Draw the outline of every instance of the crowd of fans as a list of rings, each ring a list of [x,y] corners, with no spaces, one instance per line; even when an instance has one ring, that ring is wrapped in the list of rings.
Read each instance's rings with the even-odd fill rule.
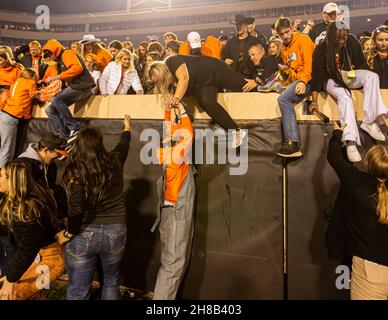
[[[256,30],[254,18],[236,15],[231,22],[235,26],[236,34],[229,38],[225,35],[203,39],[197,31],[190,32],[183,42],[172,32],[165,33],[161,42],[155,35],[140,43],[137,49],[130,41],[113,41],[105,43],[90,33],[67,48],[55,39],[48,40],[43,46],[37,41],[13,48],[6,45],[0,47],[0,166],[2,179],[12,179],[16,169],[20,171],[27,170],[23,165],[11,160],[19,153],[17,136],[24,133],[31,115],[31,108],[34,103],[49,102],[46,112],[57,136],[45,139],[33,150],[38,158],[49,167],[54,157],[66,158],[75,147],[77,155],[90,158],[90,154],[106,153],[98,132],[81,130],[80,120],[74,119],[68,108],[74,102],[95,95],[107,96],[114,95],[169,93],[174,95],[168,97],[171,106],[182,108],[181,101],[183,97],[194,94],[205,111],[224,128],[240,131],[237,125],[216,101],[217,92],[226,91],[279,92],[278,102],[281,111],[284,144],[277,154],[283,157],[302,157],[298,127],[294,108],[295,104],[312,95],[310,111],[319,110],[318,92],[325,91],[336,98],[344,131],[342,137],[349,161],[356,162],[361,160],[357,147],[360,142],[350,90],[363,88],[365,97],[364,102],[365,120],[360,127],[377,140],[386,140],[377,124],[378,118],[386,116],[387,110],[382,99],[380,89],[388,89],[388,21],[371,32],[354,36],[340,17],[340,12],[336,3],[327,3],[322,10],[323,22],[316,24],[310,19],[301,31],[301,21],[292,21],[285,17],[278,18],[272,27],[272,36],[268,39]],[[73,196],[79,206],[73,210],[80,210],[87,172],[81,160],[73,158],[67,173],[66,184],[72,188],[72,178],[82,178],[84,185],[76,186]],[[26,257],[17,257],[24,262],[18,261],[17,268],[6,263],[5,271],[8,280],[18,280],[29,267],[31,253]],[[90,190],[97,192],[89,214],[93,217],[97,214],[96,203],[110,197],[96,187],[102,183],[97,177]],[[118,147],[121,167],[126,158],[130,136],[124,135]],[[116,208],[117,219],[108,223],[111,227],[110,231],[123,234],[122,226],[115,226],[115,221],[122,225],[123,207]],[[79,233],[80,220],[76,227],[61,234],[60,238],[65,242],[72,238],[71,233]],[[47,246],[53,242],[53,230],[42,235],[39,243]],[[98,172],[105,168],[112,168],[114,160],[106,156],[106,163],[101,163]],[[77,282],[70,278],[72,299],[77,296]],[[113,283],[114,290],[106,292],[105,298],[117,298],[116,290],[117,283]],[[88,144],[82,145],[84,139],[98,148],[85,154]],[[51,216],[55,210],[51,210],[44,221],[48,226],[55,220]],[[69,251],[69,268],[73,268],[77,261]],[[122,186],[122,167],[115,175]],[[51,208],[51,198],[42,197],[44,204]],[[20,237],[18,245],[26,250],[29,248]],[[59,255],[57,246],[51,246],[49,251]],[[80,277],[75,269],[71,269],[70,277]],[[23,234],[28,231],[22,223],[18,229]],[[7,210],[13,210],[7,205],[9,199],[1,202]],[[115,267],[121,258],[123,254],[115,256]],[[23,183],[32,178],[26,171]],[[42,203],[36,201],[30,207],[41,207]],[[232,146],[237,147],[242,143],[235,139]],[[88,296],[88,287],[83,287],[84,297]],[[23,223],[30,221],[21,214],[20,218]],[[43,192],[38,188],[34,194],[38,196]],[[32,221],[39,219],[38,215],[32,215]],[[127,130],[130,125],[128,118],[125,123]],[[49,152],[54,155],[46,161]],[[122,189],[115,194],[120,198]],[[117,274],[112,281],[117,282]],[[182,114],[189,112],[182,109]],[[10,217],[5,222],[10,224]],[[63,266],[56,266],[60,271]],[[7,189],[8,198],[11,191]]]

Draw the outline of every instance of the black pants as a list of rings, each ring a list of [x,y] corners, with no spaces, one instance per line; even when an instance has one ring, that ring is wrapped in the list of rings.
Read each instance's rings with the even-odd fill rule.
[[[246,83],[245,79],[239,74],[231,69],[225,64],[218,64],[217,69],[217,83],[205,84],[202,86],[198,86],[194,92],[199,104],[206,113],[217,123],[226,130],[231,129],[238,129],[238,126],[226,111],[217,101],[217,95],[220,89],[228,89],[237,92],[241,92],[243,87]]]

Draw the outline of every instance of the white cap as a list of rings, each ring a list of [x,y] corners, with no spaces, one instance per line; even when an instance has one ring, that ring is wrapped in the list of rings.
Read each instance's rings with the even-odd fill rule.
[[[335,3],[332,2],[328,3],[324,6],[323,11],[325,13],[330,13],[335,11],[336,13],[340,13],[340,11],[337,4]]]
[[[187,35],[187,41],[189,42],[192,49],[200,48],[201,46],[201,38],[198,32],[193,32],[195,31],[191,32]]]

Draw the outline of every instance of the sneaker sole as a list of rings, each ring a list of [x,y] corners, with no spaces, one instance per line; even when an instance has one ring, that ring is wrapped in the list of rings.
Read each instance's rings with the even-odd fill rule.
[[[275,153],[279,156],[286,158],[291,158],[302,157],[303,155],[304,154],[300,151],[296,152],[292,154],[289,154]]]

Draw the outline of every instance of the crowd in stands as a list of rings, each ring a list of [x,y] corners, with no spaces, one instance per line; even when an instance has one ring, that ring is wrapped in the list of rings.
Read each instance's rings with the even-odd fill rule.
[[[65,185],[71,196],[73,213],[87,210],[89,218],[96,224],[105,221],[107,232],[116,236],[121,242],[117,244],[117,253],[110,255],[107,248],[103,249],[106,260],[101,261],[105,268],[113,258],[116,270],[104,270],[106,283],[112,286],[102,293],[105,299],[117,299],[117,267],[122,255],[125,239],[122,198],[122,166],[127,156],[130,135],[125,133],[116,149],[116,159],[103,148],[101,133],[92,129],[81,129],[81,122],[70,113],[69,106],[75,102],[96,95],[166,94],[171,107],[180,108],[182,115],[191,112],[183,107],[182,99],[189,95],[195,96],[203,109],[225,129],[234,130],[233,147],[240,147],[245,134],[216,100],[217,93],[225,91],[252,92],[279,92],[278,101],[281,113],[284,144],[276,153],[283,158],[303,156],[294,105],[311,96],[310,112],[319,110],[318,93],[325,91],[336,99],[343,128],[342,141],[346,147],[347,157],[352,163],[362,161],[357,147],[361,144],[351,96],[351,89],[364,89],[364,120],[360,127],[376,140],[383,141],[385,137],[378,126],[380,118],[386,123],[387,108],[383,101],[380,89],[388,89],[388,21],[370,32],[355,36],[341,19],[337,3],[327,3],[322,10],[323,22],[316,24],[310,19],[302,29],[300,20],[293,21],[281,15],[272,25],[272,36],[268,39],[255,29],[255,19],[241,15],[234,16],[231,22],[235,27],[235,35],[229,38],[225,35],[202,38],[199,32],[193,31],[182,41],[172,32],[166,32],[161,40],[154,35],[136,47],[129,41],[116,40],[105,43],[90,33],[67,48],[55,39],[48,40],[43,46],[37,41],[12,48],[6,44],[0,46],[0,166],[2,179],[22,179],[15,170],[24,175],[21,184],[33,179],[24,164],[12,159],[18,156],[17,135],[24,132],[30,118],[32,106],[36,103],[48,102],[46,112],[56,135],[45,138],[32,151],[38,154],[33,156],[49,167],[54,158],[65,158],[71,153],[71,161],[65,173]],[[28,220],[23,217],[24,205],[19,203],[18,245],[25,250],[46,248],[42,255],[54,254],[61,257],[56,267],[57,273],[63,269],[62,257],[54,239],[54,227],[59,223],[53,217],[56,211],[49,196],[44,196],[38,201],[43,191],[38,186],[31,201],[31,208],[48,207],[43,222],[50,227],[30,246],[23,243],[25,233],[39,228],[35,223],[40,217],[36,211]],[[87,283],[86,275],[76,269],[77,259],[71,248],[66,253],[70,279],[70,299],[89,297],[88,286],[77,288],[78,283]],[[19,252],[15,261],[16,266],[5,263],[2,271],[7,277],[6,287],[23,276],[32,262],[31,253],[21,257]],[[70,227],[58,236],[65,243],[81,232],[79,215],[69,220]],[[7,188],[5,197],[0,204],[7,212],[13,208],[8,205],[13,191]],[[103,189],[104,178],[117,182],[119,188],[115,190]],[[113,212],[114,219],[105,218],[98,205]],[[92,200],[85,209],[83,196],[91,191]],[[98,168],[94,171],[83,162],[83,157]],[[82,231],[84,236],[98,231],[92,227]],[[117,197],[117,208],[111,206],[111,196]],[[130,130],[130,120],[126,117],[125,132]],[[97,176],[106,169],[115,177],[107,175]],[[9,215],[2,223],[10,225],[12,221]],[[96,180],[88,180],[86,168]],[[10,295],[8,290],[1,289],[0,294]],[[50,151],[54,156],[45,162]],[[117,171],[113,170],[115,164],[119,164]],[[29,220],[33,226],[24,226]]]

